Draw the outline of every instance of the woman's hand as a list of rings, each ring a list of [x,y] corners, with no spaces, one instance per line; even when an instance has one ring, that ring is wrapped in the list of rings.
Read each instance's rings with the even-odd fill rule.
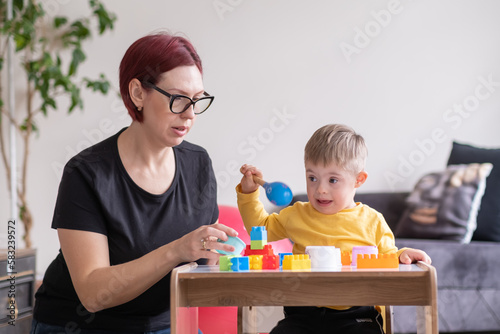
[[[217,222],[211,225],[207,225],[200,227],[194,231],[173,242],[175,245],[174,249],[178,258],[178,263],[195,261],[201,258],[205,258],[208,259],[210,264],[214,264],[218,261],[220,254],[212,251],[215,250],[223,250],[229,252],[235,251],[233,246],[219,242],[217,240],[228,241],[228,235],[236,237],[238,235],[237,231],[225,225],[224,225]]]
[[[403,264],[410,264],[415,262],[420,261],[424,262],[428,264],[431,264],[432,260],[431,259],[425,252],[421,250],[408,248],[401,253],[399,257],[399,262]]]
[[[254,166],[245,164],[240,168],[240,172],[244,175],[243,176],[241,180],[241,189],[242,193],[248,194],[253,192],[257,190],[259,188],[259,184],[254,181],[253,177],[254,175],[260,178],[262,178],[262,172],[257,168]]]

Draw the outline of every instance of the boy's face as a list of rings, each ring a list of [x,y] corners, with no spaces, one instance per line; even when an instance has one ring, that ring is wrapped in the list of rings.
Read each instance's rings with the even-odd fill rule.
[[[313,164],[307,161],[305,164],[306,171],[307,193],[309,201],[314,208],[321,213],[326,214],[334,214],[342,210],[355,207],[354,197],[355,189],[363,183],[367,175],[365,172],[361,172],[357,175],[343,169],[334,164],[330,164],[326,166]]]

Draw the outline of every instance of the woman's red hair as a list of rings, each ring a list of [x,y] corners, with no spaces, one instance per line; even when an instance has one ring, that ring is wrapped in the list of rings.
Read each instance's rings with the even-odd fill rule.
[[[202,74],[202,66],[200,58],[193,46],[187,39],[179,36],[174,36],[167,33],[158,33],[143,37],[134,42],[128,49],[122,59],[119,70],[120,90],[121,96],[126,107],[132,119],[142,123],[143,119],[143,113],[139,112],[130,97],[129,90],[129,84],[132,79],[137,78],[140,82],[148,81],[156,85],[162,74],[179,66],[187,66],[196,65]],[[144,90],[150,88],[143,85]]]

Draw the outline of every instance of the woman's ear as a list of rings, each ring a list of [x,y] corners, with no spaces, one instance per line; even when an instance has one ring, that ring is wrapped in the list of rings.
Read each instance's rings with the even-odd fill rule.
[[[362,171],[357,175],[356,179],[355,188],[357,188],[361,186],[366,180],[368,176],[367,172],[363,171]]]
[[[129,83],[129,91],[130,97],[133,103],[134,103],[138,110],[142,110],[144,103],[144,90],[140,81],[136,78],[133,78]]]

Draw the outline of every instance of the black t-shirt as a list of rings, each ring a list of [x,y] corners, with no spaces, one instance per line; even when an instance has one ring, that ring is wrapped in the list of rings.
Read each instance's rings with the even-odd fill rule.
[[[216,197],[216,182],[209,156],[204,149],[185,141],[174,147],[176,170],[172,184],[164,194],[156,195],[147,192],[134,183],[126,171],[119,157],[117,139],[121,132],[81,152],[66,164],[60,185],[53,219],[52,227],[90,231],[107,235],[111,265],[121,264],[138,258],[159,247],[175,240],[203,225],[213,224],[219,218]],[[130,302],[94,313],[87,312],[80,302],[74,289],[64,257],[61,251],[47,269],[42,285],[36,294],[34,316],[38,321],[70,328],[104,329],[126,332],[139,332],[159,330],[170,326],[170,273],[142,294]],[[110,281],[109,287],[103,287],[101,298],[106,298],[106,289],[118,289],[126,277],[116,277]]]

